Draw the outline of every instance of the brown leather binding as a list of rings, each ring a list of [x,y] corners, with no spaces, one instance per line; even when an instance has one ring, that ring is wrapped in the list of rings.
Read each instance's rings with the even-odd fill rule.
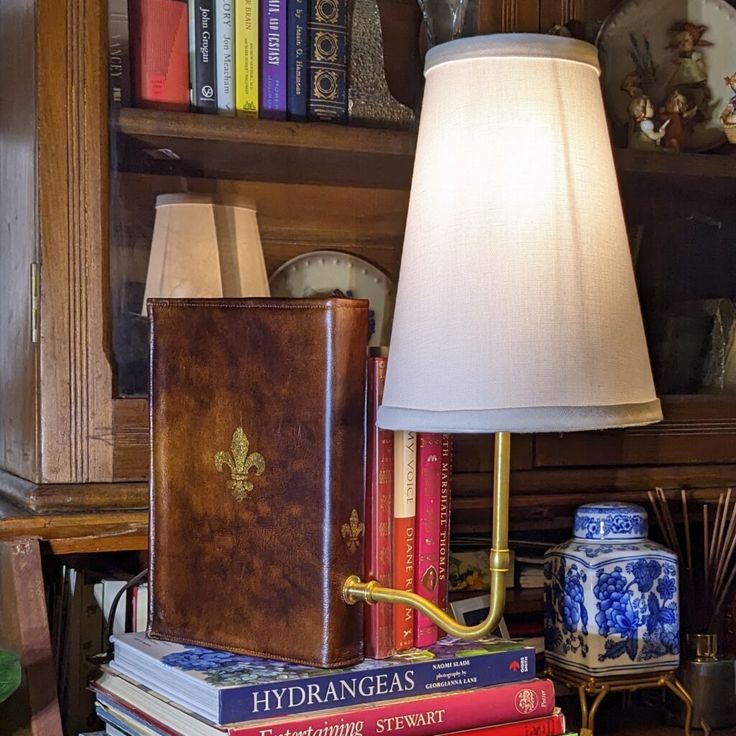
[[[348,606],[341,600],[341,587],[348,574],[361,574],[363,553],[365,356],[368,333],[368,304],[363,300],[331,299],[292,299],[148,300],[151,326],[151,598],[149,636],[320,666],[344,666],[362,660],[362,606]]]

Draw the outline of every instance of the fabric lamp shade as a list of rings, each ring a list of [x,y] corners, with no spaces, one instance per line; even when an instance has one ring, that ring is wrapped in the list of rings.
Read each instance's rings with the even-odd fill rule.
[[[206,195],[184,193],[159,195],[156,200],[156,215],[146,282],[143,310],[144,315],[146,300],[153,297],[190,298],[245,297],[268,297],[270,293],[258,226],[255,205],[249,200],[226,201]]]
[[[426,79],[383,401],[377,421],[382,428],[436,432],[536,432],[598,429],[651,423],[663,418],[654,387],[599,84],[599,66],[594,46],[563,37],[525,34],[500,34],[456,40],[430,49],[426,58]]]

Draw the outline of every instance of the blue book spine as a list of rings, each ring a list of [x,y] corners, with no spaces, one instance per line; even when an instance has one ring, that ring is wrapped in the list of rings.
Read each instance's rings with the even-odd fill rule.
[[[307,10],[306,0],[287,0],[287,108],[289,120],[303,121],[307,120],[307,87],[308,83],[307,66],[308,53]]]
[[[303,679],[224,688],[220,691],[219,712],[219,723],[224,724],[322,710],[342,708],[367,703],[478,688],[530,679],[535,676],[535,653],[533,648],[514,648],[493,652],[471,648],[458,652],[454,657],[428,658],[423,650],[411,650],[404,665],[383,666],[375,661],[364,669],[356,668]],[[417,657],[419,661],[411,661],[412,657]]]
[[[287,115],[287,42],[286,37],[287,15],[286,0],[261,0],[261,83],[260,116],[264,119],[285,120]]]
[[[308,24],[310,53],[308,73],[309,79],[308,116],[310,120],[343,123],[347,123],[347,0],[310,0]]]

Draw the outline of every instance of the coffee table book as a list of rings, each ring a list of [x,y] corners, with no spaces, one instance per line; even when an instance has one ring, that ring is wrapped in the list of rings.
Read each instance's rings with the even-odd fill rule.
[[[383,660],[368,659],[355,666],[330,670],[246,656],[194,646],[149,639],[142,633],[128,633],[114,637],[115,657],[110,666],[115,671],[152,690],[213,723],[224,724],[356,705],[527,680],[535,674],[535,652],[516,643],[495,639],[467,643],[447,636],[428,649],[418,649]]]
[[[325,736],[377,736],[381,734],[410,734],[414,736],[431,736],[480,729],[480,734],[490,733],[500,736],[553,736],[564,733],[564,719],[554,705],[554,688],[550,680],[539,679],[482,688],[371,703],[353,707],[258,720],[226,726],[218,726],[119,675],[106,671],[92,686],[97,694],[97,711],[101,718],[132,734],[164,733],[179,736]],[[499,725],[498,731],[490,730],[493,725]]]

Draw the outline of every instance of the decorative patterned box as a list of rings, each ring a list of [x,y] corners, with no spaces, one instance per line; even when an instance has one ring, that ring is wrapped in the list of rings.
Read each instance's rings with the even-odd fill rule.
[[[680,656],[677,557],[672,551],[647,539],[647,513],[636,504],[612,503],[586,504],[578,508],[575,517],[574,538],[547,551],[545,555],[545,653],[547,661],[561,668],[601,677],[653,671],[668,671],[678,668]]]

